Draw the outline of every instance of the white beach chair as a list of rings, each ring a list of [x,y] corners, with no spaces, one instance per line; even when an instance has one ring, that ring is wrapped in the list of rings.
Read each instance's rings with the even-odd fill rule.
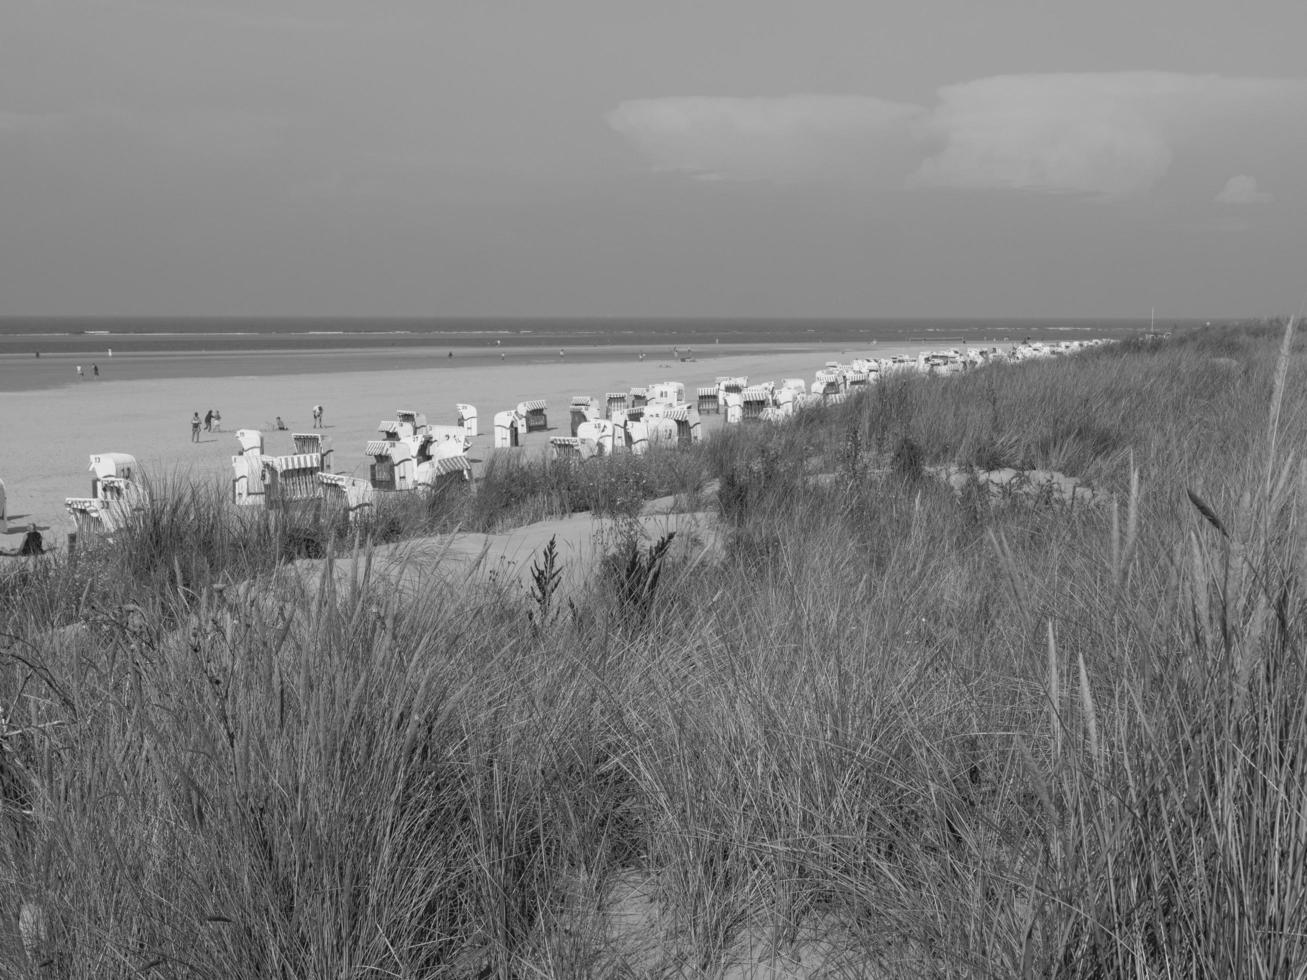
[[[718,387],[697,387],[697,408],[701,414],[709,412],[720,414],[721,408]]]
[[[324,435],[317,433],[292,433],[292,439],[296,455],[316,455],[320,456],[321,470],[327,472],[331,472],[330,458],[333,452],[328,439]]]
[[[741,392],[726,392],[724,397],[725,413],[725,423],[729,425],[740,424],[743,420],[743,396]]]
[[[376,491],[369,481],[349,475],[326,472],[320,472],[317,477],[323,488],[324,498],[329,505],[339,508],[345,512],[348,522],[352,524],[370,515],[373,511]]]
[[[575,437],[581,424],[598,416],[594,407],[594,400],[589,396],[572,396],[570,404],[570,411],[571,435]]]
[[[365,454],[372,457],[373,461],[370,465],[369,474],[370,483],[376,490],[396,491],[413,489],[416,465],[411,444],[403,441],[373,440],[366,443]]]
[[[517,407],[517,413],[525,419],[526,432],[548,430],[547,411],[547,401],[540,399],[534,399],[519,403]]]
[[[624,412],[628,406],[628,397],[627,393],[621,392],[607,392],[605,398],[605,414],[610,420],[614,412]]]
[[[685,399],[685,387],[683,383],[672,381],[663,381],[650,386],[647,393],[647,403],[661,402],[674,403],[682,403]]]
[[[771,393],[765,388],[757,386],[745,389],[741,397],[741,421],[756,421],[761,419],[763,410],[771,404]]]
[[[525,421],[514,409],[497,413],[494,417],[494,448],[513,448],[522,446],[525,434]]]
[[[255,429],[239,429],[235,434],[237,440],[241,447],[241,454],[250,454],[259,455],[263,454],[264,437],[262,431]]]
[[[414,435],[420,435],[426,430],[428,423],[426,415],[412,410],[405,410],[401,409],[396,411],[396,419],[411,426]]]
[[[415,481],[417,486],[431,488],[436,487],[447,481],[469,482],[472,478],[471,462],[466,455],[459,454],[431,458],[420,463],[417,467]]]
[[[655,416],[644,421],[646,436],[649,447],[670,448],[677,445],[677,425],[674,420],[661,416]]]
[[[635,386],[630,389],[629,394],[629,407],[634,408],[639,408],[645,406],[648,400],[648,389],[643,386]]]
[[[239,506],[247,506],[264,505],[265,489],[263,481],[263,456],[260,452],[247,451],[232,457],[233,475],[232,493],[234,503]]]
[[[556,436],[550,438],[551,459],[560,460],[583,460],[582,445],[581,440],[577,437]]]
[[[649,431],[651,442],[665,443],[669,441],[679,446],[688,446],[701,440],[701,420],[697,407],[687,402],[675,403],[657,401],[650,403],[645,412],[645,419],[651,422],[656,419],[670,421],[674,427],[674,438],[666,441],[663,437],[663,430],[660,426],[656,434],[652,424]]]
[[[323,486],[317,477],[324,471],[322,455],[318,453],[296,453],[282,456],[263,456],[264,505],[271,508],[282,508],[323,499]]]
[[[458,424],[463,427],[471,438],[475,438],[478,434],[478,419],[476,407],[468,404],[458,403],[456,407]]]
[[[600,457],[611,456],[614,450],[614,436],[616,428],[612,421],[595,419],[585,422],[578,429],[577,437],[581,445],[583,454],[587,456]]]

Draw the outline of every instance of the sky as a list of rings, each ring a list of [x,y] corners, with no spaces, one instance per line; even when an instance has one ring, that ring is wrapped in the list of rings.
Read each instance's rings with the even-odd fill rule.
[[[1300,0],[1079,0],[547,0],[0,0],[0,315],[916,317],[1245,317],[1297,312],[1307,296],[1307,5]]]

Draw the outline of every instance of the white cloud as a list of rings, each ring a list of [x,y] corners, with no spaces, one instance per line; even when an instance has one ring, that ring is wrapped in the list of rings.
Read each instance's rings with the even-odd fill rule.
[[[700,178],[794,180],[869,172],[879,168],[905,171],[904,150],[909,145],[911,125],[923,113],[921,107],[868,97],[843,95],[795,95],[777,98],[690,97],[633,100],[622,103],[605,116],[609,125],[641,151],[657,170],[683,172]]]
[[[641,151],[655,168],[724,178],[785,180],[854,175],[920,188],[1014,189],[1116,198],[1147,192],[1164,179],[1180,159],[1204,160],[1213,149],[1241,145],[1241,140],[1273,141],[1301,131],[1301,118],[1307,118],[1307,80],[1242,78],[1157,72],[993,76],[940,88],[935,106],[920,106],[861,96],[817,95],[774,98],[673,98],[626,101],[607,115],[608,124]]]
[[[1178,155],[1200,146],[1220,144],[1228,133],[1259,113],[1272,126],[1271,114],[1283,111],[1285,120],[1307,112],[1307,81],[1288,79],[1248,79],[1155,72],[999,76],[943,88],[926,127],[942,148],[924,160],[911,181],[919,186],[1006,187],[1118,197],[1147,191],[1167,175]]]
[[[1259,189],[1255,178],[1247,175],[1237,175],[1230,178],[1214,199],[1215,203],[1229,205],[1248,205],[1270,203],[1273,199],[1272,195]]]

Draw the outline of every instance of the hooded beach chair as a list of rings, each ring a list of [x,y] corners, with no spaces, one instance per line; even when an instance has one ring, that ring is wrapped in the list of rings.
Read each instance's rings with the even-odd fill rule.
[[[570,415],[571,435],[575,437],[581,424],[595,417],[594,400],[589,396],[580,395],[571,397],[570,408]]]
[[[248,506],[263,505],[265,501],[265,488],[263,474],[264,470],[263,466],[264,456],[259,452],[247,451],[232,457],[233,475],[233,502],[239,506]]]
[[[761,419],[763,410],[771,405],[771,393],[764,387],[751,387],[742,392],[742,412],[741,417],[743,421],[756,421]]]
[[[546,411],[547,407],[547,401],[540,399],[534,399],[521,402],[517,407],[517,411],[525,420],[526,432],[549,429]]]
[[[378,432],[386,441],[413,441],[415,437],[412,424],[399,420],[383,420],[378,427]]]
[[[317,476],[323,472],[322,456],[317,453],[297,453],[281,456],[262,456],[265,489],[264,497],[265,507],[278,508],[319,500],[323,497],[323,486]]]
[[[415,472],[415,486],[433,488],[448,482],[466,482],[471,480],[472,476],[471,460],[465,455],[460,453],[436,456],[418,462]]]
[[[714,387],[697,387],[697,408],[701,414],[710,412],[720,414],[721,409],[718,388]]]
[[[351,524],[369,516],[373,510],[376,491],[372,484],[366,480],[349,475],[326,472],[320,472],[317,477],[323,488],[324,499],[330,506],[343,510]]]
[[[474,438],[478,435],[478,417],[476,408],[472,405],[459,403],[456,407],[458,424],[465,429],[469,437]]]
[[[376,490],[393,491],[410,490],[414,488],[415,464],[412,445],[407,442],[384,440],[373,440],[366,443],[365,454],[372,457],[373,461],[370,465],[369,478],[372,485]]]
[[[724,394],[725,418],[726,424],[740,424],[743,420],[743,396],[741,392],[729,391]]]
[[[494,448],[514,448],[522,445],[525,434],[525,420],[516,410],[508,410],[495,414],[494,419]]]
[[[648,403],[660,402],[678,404],[685,401],[685,387],[683,383],[672,381],[663,381],[649,387],[647,393]]]
[[[611,420],[614,412],[624,412],[628,406],[628,394],[621,392],[607,392],[605,398],[605,416]]]
[[[648,389],[643,386],[635,386],[630,389],[629,394],[629,406],[632,408],[639,408],[645,406],[648,401]]]
[[[329,446],[329,441],[324,435],[317,433],[291,433],[296,455],[318,455],[321,462],[321,471],[331,472],[330,457],[333,451]]]
[[[634,455],[643,455],[649,447],[648,431],[649,424],[642,417],[634,418],[628,418],[622,432],[626,449]]]
[[[239,429],[235,434],[241,449],[241,454],[261,455],[263,453],[264,439],[262,431],[255,429]]]
[[[677,426],[676,421],[660,415],[647,418],[644,422],[646,438],[650,447],[671,448],[677,446]]]
[[[559,436],[550,438],[551,457],[556,460],[579,460],[583,458],[581,441],[577,436],[570,437]]]
[[[428,423],[425,415],[412,410],[397,410],[396,415],[397,421],[408,425],[414,438],[420,436],[428,429]]]
[[[102,481],[107,478],[117,478],[133,482],[139,475],[139,468],[135,457],[124,453],[105,453],[90,456],[90,470],[93,474],[91,482],[91,498],[99,498],[101,494],[99,488]]]
[[[66,498],[66,507],[74,519],[79,531],[98,534],[111,534],[125,527],[144,511],[149,499],[145,489],[138,481],[140,474],[135,458],[122,452],[91,455],[90,471],[94,474],[91,484],[92,494],[87,498]]]
[[[611,420],[596,420],[585,421],[578,429],[577,437],[580,442],[583,456],[590,457],[603,457],[612,455],[614,448],[614,435],[617,428]]]

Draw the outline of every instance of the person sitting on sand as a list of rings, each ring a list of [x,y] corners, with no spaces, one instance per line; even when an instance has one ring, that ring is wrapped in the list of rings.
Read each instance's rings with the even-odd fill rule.
[[[275,426],[278,431],[285,431],[287,427],[280,416],[277,416],[275,420]]]
[[[192,436],[192,442],[197,443],[200,441],[200,435],[201,419],[197,410],[193,415],[191,422]]]

